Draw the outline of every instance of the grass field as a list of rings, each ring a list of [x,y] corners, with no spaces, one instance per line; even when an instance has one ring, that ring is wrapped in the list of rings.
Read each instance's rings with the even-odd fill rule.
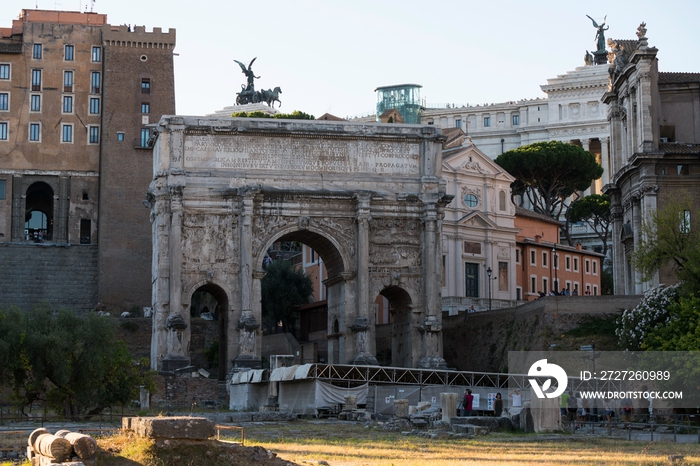
[[[677,465],[700,464],[700,445],[662,442],[639,442],[579,434],[555,434],[541,435],[517,433],[494,433],[472,439],[450,436],[444,430],[434,438],[386,430],[381,423],[361,423],[332,420],[323,421],[307,419],[289,422],[248,422],[243,424],[245,431],[245,447],[212,441],[200,445],[176,442],[166,447],[156,447],[152,441],[122,434],[97,438],[99,449],[97,460],[98,466],[235,466],[252,465],[257,466],[312,465],[345,466],[390,466],[511,465]],[[235,441],[241,440],[239,432],[221,431]],[[684,457],[672,461],[668,457]],[[267,454],[267,449],[277,456]],[[7,466],[1,460],[0,466]]]
[[[428,439],[413,435],[403,435],[399,432],[384,431],[379,427],[338,423],[334,424],[301,421],[273,426],[246,426],[246,445],[258,445],[277,453],[279,457],[300,464],[324,464],[318,462],[325,461],[331,466],[387,465],[406,466],[425,466],[479,464],[509,465],[639,465],[700,464],[700,444],[644,443],[578,435],[574,437],[565,434],[546,436],[496,433],[474,439],[454,438]],[[684,460],[670,461],[668,456],[683,456]]]

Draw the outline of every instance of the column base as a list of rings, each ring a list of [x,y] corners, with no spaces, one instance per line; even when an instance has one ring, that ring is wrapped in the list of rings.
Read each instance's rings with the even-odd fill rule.
[[[378,360],[372,355],[368,353],[360,353],[353,358],[348,364],[357,365],[375,366],[379,365]]]
[[[180,369],[190,366],[190,359],[183,357],[167,357],[160,361],[159,366],[159,372],[173,372]]]
[[[447,369],[447,365],[445,360],[440,357],[429,357],[427,356],[420,359],[418,363],[417,368],[431,369]]]
[[[262,363],[261,359],[251,355],[239,355],[234,361],[233,366],[236,368],[262,369]]]

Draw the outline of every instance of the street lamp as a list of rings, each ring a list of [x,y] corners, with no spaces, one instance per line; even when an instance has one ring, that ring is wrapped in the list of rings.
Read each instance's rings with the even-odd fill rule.
[[[492,308],[491,304],[492,294],[491,286],[492,274],[493,272],[490,266],[489,266],[486,271],[488,278],[488,290],[489,294],[488,309],[490,312]],[[499,277],[493,277],[493,280],[495,280]]]

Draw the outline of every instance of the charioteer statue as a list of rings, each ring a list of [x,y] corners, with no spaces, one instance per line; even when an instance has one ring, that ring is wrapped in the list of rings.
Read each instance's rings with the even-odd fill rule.
[[[242,72],[246,75],[247,85],[241,85],[241,92],[237,93],[236,104],[239,105],[243,105],[253,103],[267,103],[270,107],[274,108],[274,102],[277,101],[281,107],[281,101],[279,100],[279,96],[282,92],[280,87],[276,87],[272,90],[255,91],[254,80],[260,78],[260,76],[255,76],[252,66],[257,57],[255,57],[247,67],[244,63],[234,60],[241,68]]]

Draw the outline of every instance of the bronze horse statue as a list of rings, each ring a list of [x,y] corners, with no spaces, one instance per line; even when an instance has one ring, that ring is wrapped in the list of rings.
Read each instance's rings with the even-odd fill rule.
[[[281,108],[281,101],[279,100],[279,96],[282,92],[280,87],[276,87],[272,90],[264,90],[261,92],[262,96],[261,102],[262,101],[266,103],[271,107],[274,108],[274,102],[278,102]]]

